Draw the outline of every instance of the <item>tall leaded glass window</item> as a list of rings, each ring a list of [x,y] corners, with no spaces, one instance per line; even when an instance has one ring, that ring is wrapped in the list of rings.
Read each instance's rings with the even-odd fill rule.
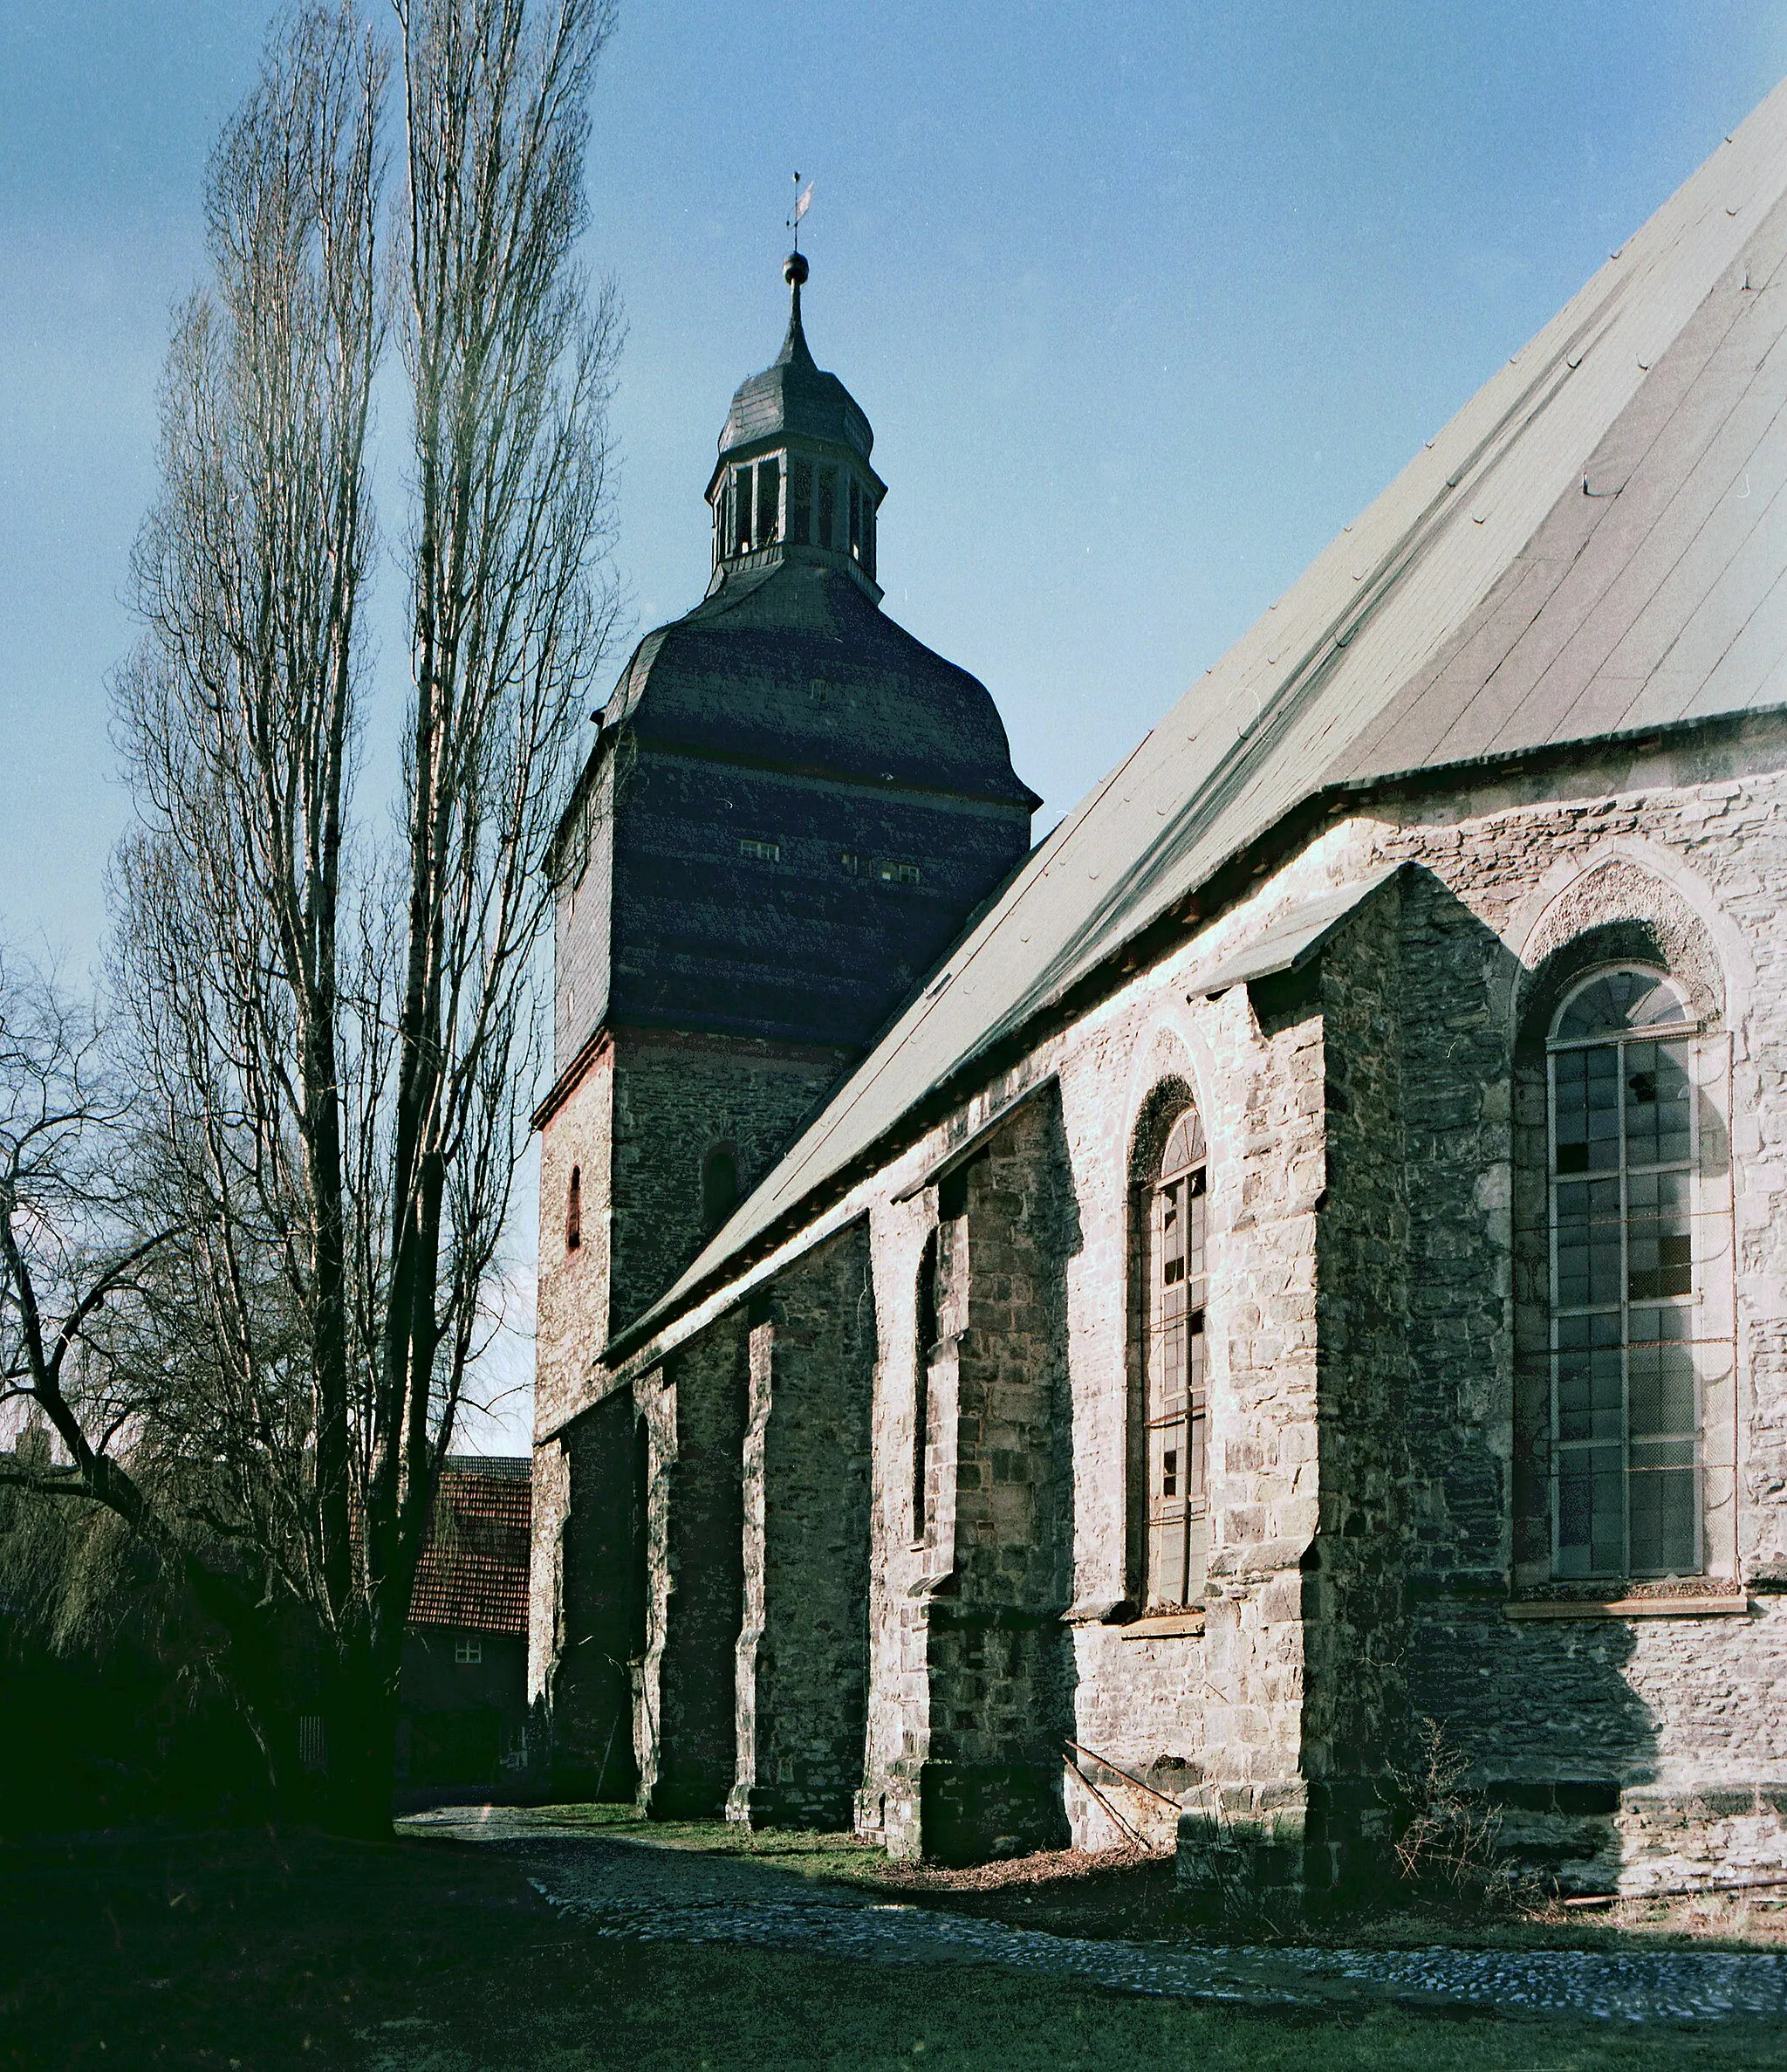
[[[1701,1162],[1696,1032],[1676,987],[1655,971],[1630,967],[1596,974],[1567,997],[1553,1021],[1549,1043],[1552,1571],[1558,1579],[1698,1575],[1705,1567],[1701,1448],[1706,1321],[1697,1238]]]
[[[1207,1161],[1203,1135],[1195,1110],[1187,1109],[1167,1135],[1150,1195],[1144,1263],[1148,1307],[1144,1366],[1146,1509],[1145,1602],[1150,1611],[1192,1605],[1202,1596],[1208,1536],[1206,1487],[1207,1378],[1205,1318],[1208,1236]]]

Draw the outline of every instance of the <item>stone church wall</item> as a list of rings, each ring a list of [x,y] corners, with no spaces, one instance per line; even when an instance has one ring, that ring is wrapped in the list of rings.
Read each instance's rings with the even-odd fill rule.
[[[728,1813],[756,1823],[848,1828],[863,1774],[868,1660],[870,1414],[876,1341],[866,1232],[859,1223],[792,1266],[756,1309],[750,1338],[750,1409],[743,1444],[743,1602],[736,1657],[736,1766]]]
[[[644,1380],[638,1393],[647,1431],[645,1649],[638,1678],[635,1736],[641,1803],[654,1815],[670,1818],[714,1817],[723,1812],[737,1770],[735,1671],[743,1595],[743,1454],[750,1387],[750,1326],[743,1308],[729,1313]]]
[[[1458,794],[1381,830],[1381,852],[1416,857],[1403,957],[1403,1036],[1412,1188],[1416,1538],[1412,1570],[1411,1705],[1439,1719],[1504,1807],[1504,1835],[1572,1882],[1643,1884],[1701,1876],[1729,1848],[1734,1866],[1787,1858],[1787,1743],[1781,1728],[1787,1684],[1782,1576],[1787,1382],[1780,1320],[1787,1309],[1787,1094],[1778,1061],[1787,1024],[1787,969],[1779,917],[1787,880],[1787,788],[1763,742],[1694,753],[1640,771],[1581,771],[1568,799]],[[1520,1163],[1511,1043],[1533,979],[1576,945],[1665,963],[1730,1035],[1730,1195],[1736,1218],[1738,1505],[1735,1543],[1708,1554],[1747,1609],[1735,1616],[1678,1603],[1670,1616],[1512,1618],[1505,1607],[1517,1437],[1511,1417],[1515,1224],[1534,1198]],[[1543,1086],[1531,1130],[1543,1156]]]
[[[1787,1382],[1787,953],[1777,923],[1787,871],[1787,792],[1766,738],[1679,763],[1582,765],[1566,779],[1380,804],[1332,824],[1220,923],[1037,1049],[852,1197],[859,1223],[771,1277],[754,1296],[673,1353],[653,1420],[656,1635],[673,1633],[691,1558],[714,1580],[702,1661],[736,1648],[747,1798],[818,1727],[821,1708],[800,1695],[833,1638],[777,1639],[777,1607],[823,1600],[802,1578],[819,1545],[865,1580],[866,1676],[857,1826],[900,1852],[984,1853],[1063,1835],[1099,1843],[1135,1825],[1164,1841],[1174,1815],[1124,1772],[1180,1801],[1181,1869],[1193,1883],[1238,1853],[1304,1890],[1368,1870],[1388,1839],[1391,1778],[1415,1720],[1432,1716],[1503,1808],[1504,1835],[1572,1878],[1643,1883],[1785,1856]],[[1739,1286],[1741,1611],[1676,1602],[1659,1616],[1532,1616],[1509,1597],[1516,1517],[1516,1219],[1522,1148],[1517,1033],[1558,959],[1645,940],[1719,1005],[1732,1044],[1730,1164]],[[1210,1145],[1210,1575],[1202,1618],[1138,1619],[1129,1472],[1131,1159],[1143,1109],[1168,1084],[1196,1100]],[[1393,861],[1411,867],[1360,903],[1306,969],[1203,996],[1196,974],[1299,902]],[[918,1266],[939,1217],[963,1226],[928,1389],[923,1518],[914,1520]],[[821,1532],[807,1500],[853,1455],[825,1421],[847,1409],[873,1475]],[[662,1503],[699,1424],[712,1451],[685,1554]],[[823,1378],[819,1421],[776,1425],[782,1372]],[[839,1276],[867,1271],[869,1321],[852,1341]],[[1007,1119],[940,1185],[965,1134],[1015,1100]],[[742,1566],[726,1568],[722,1531],[741,1534]]]
[[[536,1451],[533,1480],[537,1513],[530,1654],[545,1666],[531,1694],[544,1728],[555,1794],[623,1801],[635,1794],[633,1667],[644,1651],[644,1608],[638,1444],[632,1391],[622,1387],[579,1417],[560,1437]],[[543,1493],[551,1506],[543,1530],[537,1515]],[[543,1574],[553,1579],[551,1595],[537,1587]]]
[[[645,1311],[694,1259],[713,1229],[704,1221],[703,1164],[710,1151],[723,1147],[735,1161],[740,1199],[765,1175],[839,1074],[845,1058],[839,1053],[660,1032],[617,1032],[613,1113],[613,1199],[626,1207],[613,1222],[613,1277],[609,1329],[619,1329]]]

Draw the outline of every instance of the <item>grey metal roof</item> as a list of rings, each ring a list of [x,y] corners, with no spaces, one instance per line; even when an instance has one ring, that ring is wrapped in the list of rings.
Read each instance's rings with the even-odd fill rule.
[[[1037,1013],[1323,786],[1692,717],[1787,703],[1787,441],[1781,428],[1787,401],[1787,85],[1781,86],[1476,395],[1068,818],[949,959],[947,981],[927,988],[644,1323],[661,1321],[791,1209],[874,1146],[926,1094]]]

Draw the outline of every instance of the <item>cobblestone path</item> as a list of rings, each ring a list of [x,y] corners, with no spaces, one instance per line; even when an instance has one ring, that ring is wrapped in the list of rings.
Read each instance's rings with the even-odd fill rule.
[[[1273,1946],[1188,1947],[1069,1937],[1014,1927],[804,1880],[757,1862],[668,1848],[643,1839],[565,1827],[524,1810],[462,1808],[416,1816],[403,1823],[410,1831],[485,1842],[516,1854],[541,1897],[602,1936],[643,1941],[743,1944],[880,1963],[991,1965],[1135,1993],[1312,2007],[1388,1999],[1412,2005],[1473,2005],[1508,2014],[1571,2014],[1604,2020],[1679,2024],[1787,2017],[1787,1956],[1772,1952],[1476,1951],[1440,1946],[1401,1952]]]

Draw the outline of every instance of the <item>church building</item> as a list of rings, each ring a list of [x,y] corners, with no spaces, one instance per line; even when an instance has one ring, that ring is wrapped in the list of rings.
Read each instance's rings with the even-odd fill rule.
[[[783,352],[735,395],[711,482],[714,580],[696,610],[644,640],[620,678],[556,845],[558,1078],[538,1115],[543,1147],[530,1681],[564,1783],[635,1790],[648,1812],[830,1827],[953,1862],[1142,1835],[1196,1888],[1245,1873],[1315,1897],[1381,1870],[1419,1739],[1435,1731],[1500,1811],[1503,1844],[1578,1888],[1633,1890],[1787,1869],[1787,87],[1784,86],[1463,408],[1040,847],[989,694],[881,613],[869,424],[803,336],[798,257]]]

